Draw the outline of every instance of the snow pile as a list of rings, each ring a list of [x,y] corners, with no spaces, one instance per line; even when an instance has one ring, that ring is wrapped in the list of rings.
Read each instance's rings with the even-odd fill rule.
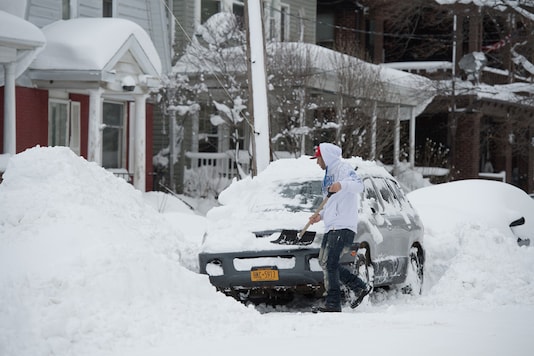
[[[507,238],[495,228],[490,228],[474,223],[465,222],[458,224],[448,234],[443,232],[439,234],[427,233],[425,237],[425,242],[427,249],[427,258],[425,287],[426,295],[418,302],[429,305],[448,304],[458,306],[479,308],[483,309],[506,305],[534,305],[534,276],[531,269],[534,264],[534,254],[531,248],[519,247],[515,240]]]
[[[454,303],[458,301],[483,307],[499,305],[534,304],[534,276],[531,272],[531,267],[534,263],[534,252],[532,248],[518,246],[516,237],[508,226],[510,222],[522,216],[526,218],[522,233],[534,236],[534,201],[523,191],[509,184],[488,180],[463,180],[419,189],[408,194],[408,198],[418,211],[425,226],[425,244],[427,253],[426,276],[425,287],[429,294],[422,300],[432,303]]]
[[[11,157],[0,190],[0,356],[73,355],[77,356],[209,354],[232,355],[238,352],[252,352],[258,356],[281,353],[316,355],[347,352],[347,344],[330,341],[337,339],[349,340],[358,334],[358,352],[365,354],[398,355],[530,355],[534,346],[531,336],[534,325],[534,247],[520,247],[495,226],[458,212],[463,204],[457,192],[445,192],[450,199],[434,206],[427,187],[408,194],[425,224],[426,265],[423,296],[404,296],[394,291],[377,291],[357,309],[344,308],[341,314],[316,315],[283,308],[258,310],[291,312],[262,314],[216,292],[205,276],[194,273],[198,249],[208,225],[206,218],[192,213],[191,209],[171,196],[160,193],[141,193],[103,169],[76,156],[68,148],[35,148]],[[280,179],[307,179],[307,174],[320,176],[323,172],[304,157],[296,168],[300,176],[290,176],[284,160],[275,164]],[[239,195],[254,197],[262,179],[249,179],[223,194],[222,199],[228,203]],[[227,209],[216,209],[219,220],[235,226],[246,223]],[[474,210],[485,216],[495,209],[494,204],[474,204]],[[300,226],[309,214],[303,219],[297,218],[294,223]],[[503,220],[505,215],[492,215],[494,220]]]
[[[95,164],[76,156],[68,148],[35,148],[12,157],[0,188],[0,305],[0,355],[82,354],[93,355],[135,342],[145,346],[155,344],[163,338],[179,335],[183,327],[189,334],[202,333],[212,311],[230,325],[232,313],[244,309],[241,305],[213,292],[205,276],[195,274],[180,266],[180,255],[185,235],[170,226],[162,216],[144,202],[142,194],[130,185]]]

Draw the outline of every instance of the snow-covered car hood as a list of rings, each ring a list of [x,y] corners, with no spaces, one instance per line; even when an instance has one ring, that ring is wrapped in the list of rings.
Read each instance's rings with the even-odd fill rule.
[[[202,247],[202,252],[257,251],[261,250],[280,249],[282,245],[270,243],[279,237],[279,232],[257,239],[254,232],[287,229],[300,231],[306,224],[309,218],[323,199],[321,195],[316,195],[314,199],[308,199],[305,195],[287,196],[283,191],[287,185],[302,186],[313,184],[320,186],[325,172],[318,166],[315,160],[310,160],[309,156],[303,156],[296,159],[281,159],[273,162],[256,177],[235,181],[219,195],[220,206],[211,209],[206,215],[209,222],[208,231]],[[389,175],[384,168],[377,166],[374,162],[365,161],[360,158],[352,158],[347,160],[362,173],[371,174]],[[324,227],[323,222],[309,226],[308,231],[315,231],[319,236],[323,233]],[[316,238],[311,247],[319,247],[320,239]],[[283,248],[302,248],[299,246],[283,245]]]
[[[408,194],[409,199],[419,213],[424,224],[443,231],[455,229],[461,224],[479,224],[496,228],[506,236],[534,239],[534,201],[522,190],[512,185],[496,181],[473,179],[440,184],[415,190]],[[525,224],[512,229],[509,227],[510,223],[522,217],[525,217]]]

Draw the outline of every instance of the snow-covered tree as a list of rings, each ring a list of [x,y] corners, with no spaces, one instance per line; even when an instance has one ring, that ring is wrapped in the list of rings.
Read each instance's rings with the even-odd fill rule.
[[[168,120],[162,126],[163,134],[168,137],[168,145],[159,151],[153,158],[153,163],[157,172],[170,180],[167,183],[166,178],[159,182],[173,191],[179,190],[176,183],[175,167],[178,162],[182,152],[182,145],[184,137],[184,121],[190,119],[198,115],[200,109],[199,102],[199,96],[208,90],[202,81],[195,83],[190,83],[188,77],[173,70],[168,76],[163,78],[163,85],[160,91],[160,98],[159,103],[163,116],[163,121]]]
[[[304,154],[306,137],[310,135],[312,129],[307,124],[307,114],[316,106],[316,101],[311,98],[308,88],[313,71],[311,64],[313,55],[305,48],[299,48],[298,44],[282,46],[275,42],[268,45],[268,67],[270,90],[269,95],[271,110],[271,130],[272,142],[279,151],[286,151],[296,155]]]

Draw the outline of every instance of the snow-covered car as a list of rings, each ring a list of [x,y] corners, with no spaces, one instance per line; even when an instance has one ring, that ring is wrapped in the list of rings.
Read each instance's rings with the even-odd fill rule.
[[[482,224],[488,227],[495,228],[505,235],[517,241],[520,246],[529,245],[534,238],[534,200],[524,191],[513,185],[497,181],[478,179],[472,179],[439,184],[415,190],[408,194],[409,199],[420,213],[424,222],[431,225],[436,229],[450,229],[466,223]]]
[[[234,182],[218,196],[221,206],[209,210],[207,217],[210,225],[199,255],[200,272],[209,275],[210,282],[220,291],[241,301],[252,301],[267,300],[281,302],[290,300],[297,294],[318,297],[324,293],[323,275],[318,259],[324,226],[322,222],[312,225],[308,230],[314,234],[314,238],[309,245],[277,243],[282,230],[301,230],[322,201],[321,184],[324,173],[314,161],[305,156],[297,159],[283,159],[273,162],[256,177]],[[414,293],[421,293],[425,253],[423,245],[423,227],[419,217],[396,181],[384,168],[358,158],[350,158],[349,162],[354,166],[365,185],[360,202],[358,230],[352,248],[343,254],[342,262],[359,273],[362,278],[376,287],[395,286]]]

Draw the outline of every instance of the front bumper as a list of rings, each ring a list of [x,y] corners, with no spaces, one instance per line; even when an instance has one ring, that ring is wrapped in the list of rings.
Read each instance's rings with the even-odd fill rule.
[[[303,248],[305,249],[292,249],[265,251],[230,252],[224,253],[203,253],[199,254],[200,273],[208,274],[210,281],[217,289],[229,294],[236,291],[258,290],[258,289],[278,291],[292,291],[305,294],[314,292],[323,287],[323,274],[318,263],[319,249]],[[263,268],[277,269],[277,280],[268,280],[254,281],[251,275],[251,269]],[[218,267],[215,274],[209,265]]]

